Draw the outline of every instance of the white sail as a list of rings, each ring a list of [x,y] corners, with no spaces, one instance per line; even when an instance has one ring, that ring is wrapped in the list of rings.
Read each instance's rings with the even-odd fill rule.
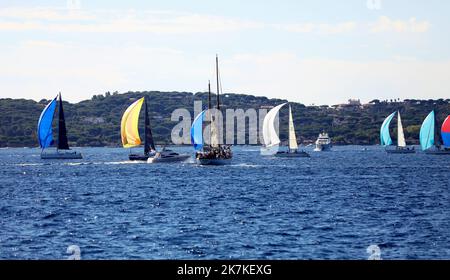
[[[289,149],[292,150],[297,150],[298,148],[298,146],[295,131],[291,106],[289,106]]]
[[[269,111],[264,119],[263,124],[263,133],[264,143],[266,147],[270,147],[274,146],[279,145],[280,141],[277,132],[275,128],[275,121],[279,111],[283,106],[287,104],[288,103],[284,103],[275,107]]]
[[[398,114],[398,146],[401,147],[406,147],[406,143],[404,133],[402,124],[401,119],[399,111]]]
[[[218,121],[218,110],[214,109],[210,109],[212,110],[207,110],[209,111],[210,119],[210,135],[211,147],[219,147],[220,142],[219,141]],[[214,115],[214,119],[213,117]]]

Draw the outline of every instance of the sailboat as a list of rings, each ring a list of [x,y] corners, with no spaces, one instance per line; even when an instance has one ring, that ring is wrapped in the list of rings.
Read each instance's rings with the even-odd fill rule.
[[[37,134],[39,143],[42,150],[41,153],[41,159],[82,159],[82,156],[80,152],[70,150],[68,142],[66,125],[61,94],[60,92],[59,95],[52,100],[44,109],[41,114],[39,119],[38,124]],[[59,119],[58,124],[58,139],[56,148],[56,152],[45,152],[45,149],[50,147],[54,145],[52,125],[53,120],[56,107],[59,107],[58,114]]]
[[[279,157],[311,157],[307,152],[298,150],[297,138],[296,137],[291,106],[289,104],[289,132],[288,151],[279,151],[278,148],[281,142],[277,134],[275,127],[275,122],[280,109],[288,103],[284,103],[275,107],[269,111],[264,119],[263,124],[263,136],[265,145],[265,149],[264,153],[270,154]]]
[[[446,155],[450,155],[450,116],[447,117],[442,126],[441,134],[439,134],[435,127],[438,122],[436,116],[435,111],[432,111],[425,119],[421,127],[420,134],[420,143],[423,151],[427,154]]]
[[[144,132],[145,136],[144,145],[144,154],[129,154],[129,160],[134,161],[163,162],[183,161],[189,158],[189,155],[181,155],[168,149],[164,148],[159,152],[157,152],[155,146],[151,129],[147,103],[145,96],[130,105],[122,116],[121,125],[121,135],[122,143],[124,148],[131,148],[139,146],[142,144],[139,133],[138,126],[140,112],[144,104],[145,124]]]
[[[197,164],[204,165],[226,165],[231,163],[232,159],[232,155],[231,146],[220,144],[219,134],[219,129],[216,122],[212,120],[212,116],[211,111],[212,107],[211,102],[211,88],[209,82],[208,87],[208,109],[201,112],[195,119],[191,128],[191,141],[194,146],[195,152],[196,150],[195,156]],[[208,132],[210,140],[208,145],[203,145],[203,122],[208,115],[210,123]],[[220,112],[220,89],[218,61],[218,57],[216,55],[216,68],[217,90],[217,104],[216,109]]]
[[[381,127],[380,132],[380,138],[381,144],[387,149],[385,149],[387,153],[406,154],[415,153],[414,147],[408,147],[406,144],[400,113],[401,112],[397,111],[388,116],[384,121]],[[390,124],[396,113],[397,113],[397,145],[395,149],[387,148],[393,144],[393,142],[390,136],[389,129]]]

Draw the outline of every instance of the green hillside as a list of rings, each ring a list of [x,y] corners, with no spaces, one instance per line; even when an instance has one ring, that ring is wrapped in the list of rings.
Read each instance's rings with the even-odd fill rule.
[[[376,100],[369,104],[361,106],[343,106],[339,107],[317,106],[306,106],[296,103],[292,103],[295,123],[299,140],[305,143],[314,141],[322,130],[329,132],[335,144],[379,144],[379,128],[384,118],[395,110],[401,110],[406,137],[409,143],[417,143],[420,124],[431,110],[436,109],[441,122],[450,112],[450,100],[441,100],[406,100],[402,102],[380,102]],[[193,116],[194,100],[203,100],[203,105],[207,104],[207,93],[167,92],[129,92],[122,94],[114,93],[94,96],[92,99],[73,104],[65,102],[64,106],[69,137],[72,146],[120,146],[120,123],[121,117],[127,106],[140,97],[147,96],[154,138],[159,143],[170,143],[170,136],[172,129],[177,123],[170,120],[172,111],[179,108],[187,108]],[[36,131],[37,121],[41,112],[49,100],[36,101],[20,99],[0,99],[0,147],[6,147],[37,146]],[[238,94],[226,94],[221,98],[225,109],[246,109],[251,108],[258,109],[262,106],[274,106],[286,101]],[[287,110],[282,110],[281,115],[281,139],[286,139],[287,121]]]

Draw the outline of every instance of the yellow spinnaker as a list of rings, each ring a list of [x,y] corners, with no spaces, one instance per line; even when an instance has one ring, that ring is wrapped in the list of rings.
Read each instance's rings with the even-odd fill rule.
[[[121,122],[121,135],[122,143],[124,148],[129,148],[141,145],[141,140],[139,135],[138,126],[139,117],[140,111],[144,101],[144,98],[141,98],[133,103],[133,104],[129,106],[123,115]]]

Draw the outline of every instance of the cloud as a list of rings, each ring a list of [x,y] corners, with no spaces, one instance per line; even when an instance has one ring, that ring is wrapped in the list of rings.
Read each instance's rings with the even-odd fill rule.
[[[31,8],[23,7],[9,7],[5,8],[0,8],[0,18],[24,20],[28,21],[31,20],[59,21],[84,20],[90,20],[94,19],[94,16],[82,10],[66,9],[62,9],[42,7]]]
[[[124,11],[102,10],[90,11],[62,9],[42,8],[6,8],[0,10],[0,30],[5,31],[34,31],[57,32],[102,33],[128,33],[139,32],[161,34],[180,34],[203,33],[226,32],[263,28],[264,24],[259,22],[225,17],[195,14],[191,14],[169,11],[144,11],[128,10]]]
[[[402,33],[406,32],[415,33],[424,33],[428,31],[431,27],[431,23],[427,21],[421,21],[419,22],[413,17],[408,20],[393,20],[386,16],[381,16],[378,21],[369,25],[371,32],[377,33],[384,32],[395,32]]]
[[[131,9],[122,11],[112,10],[79,10],[56,8],[37,7],[37,8],[12,7],[0,9],[0,31],[34,31],[57,32],[102,33],[129,33],[182,34],[230,32],[263,29],[268,30],[272,29],[295,33],[309,33],[325,35],[343,34],[355,31],[360,24],[354,21],[350,21],[334,23],[321,22],[317,23],[311,22],[277,23],[273,23],[211,15],[187,13],[172,11],[143,10],[139,11]],[[427,21],[418,21],[413,17],[408,20],[396,20],[382,15],[376,22],[364,26],[371,32],[400,32],[423,33],[428,31],[432,25]]]
[[[214,57],[192,56],[176,49],[164,48],[154,48],[130,44],[97,46],[73,43],[64,43],[49,41],[28,41],[19,44],[1,48],[0,57],[3,67],[0,68],[0,97],[31,98],[38,100],[50,96],[59,91],[63,91],[66,99],[73,102],[91,98],[92,94],[99,94],[108,91],[116,91],[125,92],[131,90],[175,90],[198,89],[205,90],[208,77],[212,76]]]
[[[226,78],[227,89],[231,91],[284,98],[308,104],[333,104],[345,102],[350,98],[359,98],[366,102],[376,98],[383,99],[406,98],[447,98],[450,85],[447,73],[450,72],[450,61],[425,61],[413,58],[396,57],[377,61],[357,61],[319,58],[311,59],[301,59],[295,53],[283,52],[279,53],[238,54],[225,63],[222,76]],[[251,77],[244,73],[252,73]]]
[[[293,23],[291,24],[274,24],[273,26],[278,29],[290,32],[299,33],[310,33],[314,31],[316,27],[315,24],[311,23]]]
[[[79,101],[106,91],[153,90],[205,91],[208,79],[214,80],[214,54],[194,54],[171,48],[154,48],[132,44],[100,46],[85,45],[47,41],[27,41],[18,46],[2,47],[0,54],[0,60],[5,67],[0,68],[0,97],[21,97],[39,100],[62,90],[69,101]],[[307,104],[335,104],[345,102],[349,98],[359,98],[366,102],[376,98],[380,99],[409,98],[447,98],[450,85],[447,73],[450,73],[450,61],[425,61],[412,57],[395,56],[391,59],[376,61],[354,61],[322,58],[304,59],[291,52],[271,52],[267,53],[243,53],[221,58],[222,85],[225,92],[232,92],[282,98]]]
[[[348,33],[354,31],[357,27],[357,23],[352,21],[347,22],[339,23],[335,24],[321,23],[303,23],[281,24],[277,24],[271,25],[275,28],[289,32],[298,33],[313,33],[329,35],[333,34]]]
[[[333,34],[346,33],[351,32],[355,30],[357,26],[357,22],[343,22],[345,23],[340,23],[336,25],[325,24],[321,24],[317,27],[320,33],[329,34]]]

